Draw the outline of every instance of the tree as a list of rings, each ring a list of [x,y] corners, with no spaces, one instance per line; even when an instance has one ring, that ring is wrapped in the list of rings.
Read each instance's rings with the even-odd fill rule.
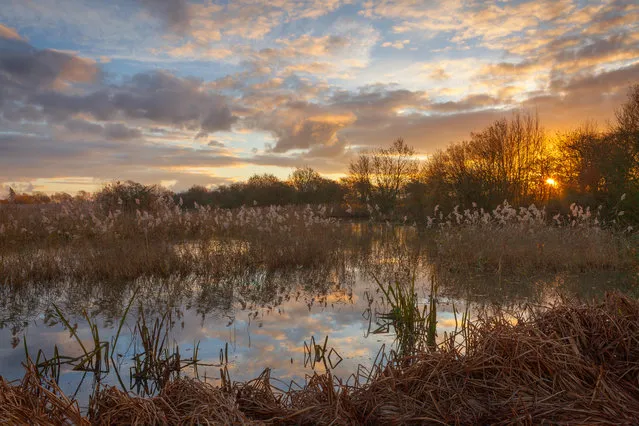
[[[182,199],[182,205],[187,208],[193,208],[196,203],[201,206],[209,205],[213,203],[213,198],[211,193],[206,187],[199,185],[194,185],[185,192],[182,192],[174,196],[174,200],[177,204]]]
[[[321,183],[322,179],[320,174],[309,166],[302,167],[297,167],[291,174],[289,178],[290,184],[300,193],[311,193],[317,191]]]
[[[324,178],[316,171],[308,166],[296,168],[291,174],[289,178],[289,183],[296,191],[296,202],[302,204],[326,204],[333,203],[340,204],[342,200],[344,192],[342,186],[338,183],[332,180]]]
[[[389,148],[379,148],[370,153],[361,154],[357,159],[350,164],[347,182],[358,199],[363,203],[367,204],[371,203],[376,205],[384,214],[393,210],[396,206],[398,199],[402,196],[407,184],[416,176],[420,165],[415,158],[415,150],[406,144],[402,138],[397,138]]]
[[[527,113],[515,112],[509,121],[505,118],[496,121],[484,130],[480,132],[471,134],[471,140],[469,145],[472,167],[483,184],[482,192],[491,204],[499,203],[505,200],[519,204],[525,204],[538,200],[548,173],[544,166],[547,160],[546,140],[544,132],[539,123],[538,116]]]
[[[516,112],[510,119],[505,118],[497,120],[480,132],[472,133],[469,141],[453,144],[444,150],[429,158],[423,172],[426,185],[438,204],[452,203],[467,206],[475,202],[487,207],[492,207],[506,200],[516,204],[527,204],[543,200],[547,185],[544,181],[554,173],[554,162],[548,147],[547,139],[536,115]]]
[[[622,145],[629,158],[630,163],[629,168],[629,175],[630,185],[633,186],[633,190],[639,190],[639,92],[639,84],[635,84],[628,90],[627,100],[616,112],[617,125],[614,129],[615,138],[618,140],[618,144]]]
[[[617,122],[614,130],[618,133],[628,134],[636,136],[639,131],[639,84],[635,84],[628,89],[627,100],[615,113]]]
[[[294,199],[294,189],[287,183],[282,181],[272,174],[255,174],[248,179],[247,183],[243,186],[244,202],[245,204],[262,206],[273,205],[291,204]]]
[[[635,85],[630,88],[627,101],[616,112],[616,122],[606,131],[600,131],[593,123],[587,123],[577,130],[561,135],[559,147],[562,154],[562,183],[566,186],[568,201],[595,206],[603,205],[610,214],[619,209],[624,210],[626,219],[633,217],[639,218],[639,212],[635,206],[639,206],[639,85]],[[623,196],[625,205],[619,205]]]
[[[375,192],[375,198],[374,200],[383,212],[389,212],[395,207],[398,199],[408,183],[414,178],[418,171],[419,166],[418,162],[414,159],[415,152],[414,148],[407,145],[402,138],[397,138],[389,148],[382,148],[375,151],[372,156],[372,181]]]
[[[350,188],[350,192],[356,200],[364,204],[368,203],[371,199],[372,189],[371,177],[372,171],[371,159],[367,152],[358,156],[356,160],[351,162],[349,166],[349,174],[345,181],[345,182]]]
[[[70,202],[74,199],[73,198],[70,194],[63,192],[55,192],[51,197],[51,201],[55,203],[63,203]]]
[[[113,211],[119,210],[123,212],[131,213],[137,210],[153,210],[158,207],[161,201],[171,199],[171,194],[157,185],[144,185],[130,180],[123,183],[119,181],[105,185],[100,191],[95,194],[95,201],[100,208],[106,213]]]

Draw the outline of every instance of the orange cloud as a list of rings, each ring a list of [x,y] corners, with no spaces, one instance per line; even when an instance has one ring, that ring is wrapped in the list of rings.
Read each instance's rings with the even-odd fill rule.
[[[2,24],[0,24],[0,38],[11,39],[20,40],[24,40],[17,32],[17,31],[12,28],[6,26]]]

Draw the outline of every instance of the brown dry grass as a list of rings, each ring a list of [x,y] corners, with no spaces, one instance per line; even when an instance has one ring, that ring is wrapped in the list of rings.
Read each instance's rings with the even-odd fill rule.
[[[227,424],[231,423],[310,424],[635,424],[639,414],[639,301],[617,294],[610,294],[599,304],[562,303],[542,311],[530,311],[516,321],[504,314],[481,319],[467,325],[464,341],[450,340],[434,351],[416,354],[375,368],[372,379],[363,385],[348,386],[329,374],[312,376],[303,390],[280,392],[272,385],[268,370],[255,380],[222,389],[191,379],[179,379],[169,383],[156,398],[145,399],[131,396],[115,388],[104,388],[93,397],[88,417],[95,424],[133,423],[144,424]],[[42,420],[42,424],[62,423],[68,419],[79,420],[77,408],[62,410],[70,402],[56,390],[52,396],[35,383],[33,374],[28,372],[22,385],[12,387],[0,381],[0,419],[13,422],[28,418]]]
[[[528,273],[571,271],[578,272],[598,270],[630,270],[637,262],[635,256],[631,237],[616,235],[610,231],[598,228],[541,227],[529,228],[514,226],[493,227],[463,227],[448,229],[438,232],[431,250],[432,259],[440,266],[455,271],[478,271],[487,272]]]
[[[371,384],[352,395],[371,423],[415,423],[426,421],[461,424],[537,424],[545,422],[555,424],[633,424],[639,416],[639,302],[617,295],[610,295],[599,306],[579,306],[563,305],[533,316],[514,325],[504,317],[496,317],[472,324],[463,354],[452,344],[437,352],[419,356],[407,367],[397,364],[388,367]]]
[[[34,283],[49,283],[63,280],[86,281],[112,281],[131,280],[142,277],[182,277],[193,274],[203,277],[227,276],[257,269],[271,271],[301,266],[310,266],[333,261],[339,249],[343,229],[326,216],[325,210],[298,207],[276,208],[246,208],[235,210],[222,210],[200,209],[193,211],[185,211],[176,206],[167,205],[155,212],[130,213],[112,212],[104,214],[91,202],[76,202],[67,204],[46,206],[0,206],[0,284],[20,285]]]
[[[149,398],[132,397],[114,387],[101,389],[92,399],[88,416],[94,424],[102,425],[123,424],[139,424],[168,425],[191,424],[247,424],[252,423],[239,409],[233,396],[209,384],[195,380],[180,378],[168,383],[157,397]]]
[[[11,424],[58,425],[90,425],[89,421],[81,415],[77,402],[71,400],[63,394],[55,382],[40,378],[33,365],[29,363],[26,367],[26,372],[21,382],[13,385],[0,378],[0,424]]]

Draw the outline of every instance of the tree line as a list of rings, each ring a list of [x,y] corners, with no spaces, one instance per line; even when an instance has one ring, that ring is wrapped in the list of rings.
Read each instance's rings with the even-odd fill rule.
[[[96,194],[79,193],[75,198],[99,200],[111,208],[119,202],[133,209],[156,198],[171,198],[187,209],[198,205],[226,208],[297,204],[331,204],[349,216],[416,217],[431,216],[437,205],[443,210],[476,206],[490,209],[506,200],[515,206],[544,205],[550,210],[567,210],[572,202],[595,209],[601,206],[611,215],[618,215],[622,210],[626,220],[639,221],[639,84],[629,88],[627,101],[616,110],[614,121],[601,128],[591,121],[572,131],[551,134],[543,128],[536,114],[524,111],[515,112],[510,116],[495,121],[479,132],[472,132],[468,140],[454,143],[422,160],[417,157],[415,149],[400,138],[387,147],[361,153],[350,162],[347,175],[339,180],[327,179],[308,166],[296,168],[285,181],[271,174],[255,174],[246,181],[209,188],[195,186],[185,191],[173,194],[157,186],[147,186],[133,182],[111,183]],[[61,193],[50,196],[41,193],[17,194],[12,189],[9,199],[2,202],[25,203],[57,202],[72,199],[70,195]]]

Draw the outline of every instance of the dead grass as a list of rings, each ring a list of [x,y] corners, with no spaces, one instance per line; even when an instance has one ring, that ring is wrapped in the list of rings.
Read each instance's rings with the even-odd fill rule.
[[[396,363],[388,367],[368,386],[353,395],[371,423],[414,423],[426,421],[461,424],[582,424],[605,423],[632,424],[639,415],[639,302],[617,295],[609,295],[602,304],[595,306],[563,305],[533,316],[514,325],[504,317],[497,316],[474,323],[469,331],[469,339],[464,346],[464,354],[453,343],[434,353],[417,356],[409,367]]]
[[[565,271],[580,272],[602,270],[627,270],[637,264],[630,239],[599,228],[563,228],[550,226],[533,228],[514,226],[494,227],[463,227],[438,231],[430,255],[437,265],[453,271],[466,271],[520,273],[561,272]]]
[[[69,279],[79,281],[111,281],[130,280],[142,277],[181,277],[194,274],[205,277],[221,277],[258,269],[272,271],[295,267],[317,266],[322,263],[334,263],[342,250],[363,251],[363,255],[372,249],[368,241],[358,245],[357,225],[336,223],[325,209],[295,206],[228,210],[204,208],[186,211],[175,205],[160,203],[154,211],[124,213],[119,210],[105,212],[91,202],[82,201],[57,205],[37,206],[0,205],[0,279],[2,283],[18,285],[37,282],[53,282]],[[514,273],[607,270],[626,270],[636,265],[637,239],[627,234],[617,234],[600,226],[594,214],[574,206],[572,215],[549,220],[543,210],[532,208],[517,210],[505,203],[490,213],[475,209],[427,218],[427,225],[438,229],[432,233],[423,233],[419,236],[430,249],[431,259],[446,269]]]
[[[176,425],[183,424],[248,424],[252,423],[239,409],[233,396],[209,384],[199,381],[180,378],[168,383],[157,397],[149,398],[132,397],[114,387],[104,388],[97,393],[91,402],[88,416],[93,424],[101,425],[128,424]]]
[[[264,423],[271,424],[609,424],[634,424],[639,416],[639,301],[614,293],[598,304],[581,304],[565,302],[544,310],[531,310],[516,320],[505,314],[479,319],[467,325],[463,341],[452,339],[443,343],[434,351],[419,353],[376,366],[370,380],[363,384],[348,386],[328,373],[311,377],[304,388],[297,390],[275,389],[268,370],[255,380],[220,389],[192,379],[178,379],[168,383],[157,397],[145,399],[131,396],[115,388],[103,388],[93,397],[87,418],[94,424],[196,424]],[[42,418],[45,424],[72,418],[78,411],[62,409],[72,405],[57,391],[52,398],[28,371],[22,385],[9,386],[3,381],[0,390],[0,419]]]
[[[27,365],[25,375],[20,383],[11,385],[0,376],[0,424],[7,424],[62,425],[89,425],[90,421],[82,416],[78,404],[64,395],[55,382],[39,377],[33,365]]]
[[[257,269],[271,271],[302,266],[310,266],[332,261],[340,248],[341,228],[320,209],[294,207],[284,208],[244,208],[236,210],[215,210],[202,208],[194,211],[184,211],[176,206],[167,206],[155,212],[122,213],[118,211],[106,213],[99,211],[90,201],[43,207],[34,206],[0,206],[0,283],[16,285],[60,281],[66,279],[78,281],[112,281],[131,280],[142,277],[181,277],[194,274],[204,277],[222,277]]]
[[[551,272],[579,272],[603,270],[627,270],[637,266],[637,236],[632,234],[632,227],[624,228],[617,223],[605,223],[599,209],[593,211],[573,204],[568,214],[548,217],[545,210],[533,206],[516,208],[506,202],[491,211],[475,208],[460,211],[457,207],[447,216],[435,209],[435,217],[427,217],[427,227],[435,229],[429,253],[434,263],[450,271],[490,272],[524,274]]]

